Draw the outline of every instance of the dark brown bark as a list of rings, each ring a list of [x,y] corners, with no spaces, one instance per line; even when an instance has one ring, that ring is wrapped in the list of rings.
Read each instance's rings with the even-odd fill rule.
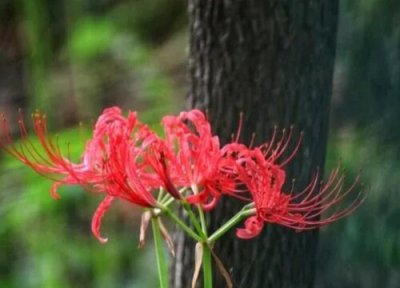
[[[288,179],[296,178],[296,191],[301,190],[310,179],[313,171],[324,163],[328,124],[328,115],[334,62],[338,11],[338,0],[227,0],[223,1],[191,0],[189,4],[190,40],[189,72],[191,84],[188,99],[189,106],[207,110],[215,132],[223,141],[228,141],[236,128],[240,111],[244,112],[244,128],[241,140],[248,144],[252,133],[256,132],[256,142],[260,143],[268,139],[274,125],[284,128],[294,124],[298,131],[303,130],[305,136],[301,149],[288,168]],[[292,287],[313,287],[318,231],[299,233],[268,224],[264,234],[250,241],[237,239],[233,231],[217,243],[215,250],[231,272],[236,287],[250,288],[263,287],[283,288]],[[173,288],[190,287],[193,263],[193,242],[181,234],[177,234],[177,256],[173,268]],[[240,206],[238,202],[222,201],[211,216],[209,224],[211,231],[231,217]],[[224,281],[217,276],[215,287],[225,287]]]

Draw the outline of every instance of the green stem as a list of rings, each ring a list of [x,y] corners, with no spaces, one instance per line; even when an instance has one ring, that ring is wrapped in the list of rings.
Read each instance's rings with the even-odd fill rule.
[[[162,187],[161,189],[160,187],[159,192],[157,199],[158,203],[159,201],[160,203],[163,198],[165,194],[165,191]]]
[[[204,282],[204,288],[211,288],[213,287],[212,274],[212,259],[210,249],[211,249],[207,243],[203,243],[203,262],[202,262]]]
[[[211,235],[208,239],[208,243],[213,243],[222,236],[245,217],[248,216],[255,214],[256,211],[255,208],[253,208],[246,210],[242,210],[238,213],[235,215],[222,226]]]
[[[165,201],[161,201],[158,203],[162,203],[160,204],[166,207],[168,206],[176,200],[175,198],[171,197],[168,198],[167,197]]]
[[[162,237],[160,231],[159,222],[159,218],[157,217],[153,217],[152,220],[152,224],[154,239],[155,248],[157,264],[160,284],[160,288],[169,288],[168,271],[165,256],[165,255],[162,244]]]
[[[166,193],[157,201],[160,203],[164,203],[168,201],[170,201],[170,199],[174,199],[170,194]]]
[[[188,226],[171,211],[171,210],[164,206],[159,206],[160,209],[169,217],[180,227],[190,236],[198,242],[204,242],[204,240],[198,235]]]
[[[200,221],[201,227],[203,232],[206,237],[207,235],[207,226],[206,224],[204,212],[200,204],[198,204],[196,205],[198,210]],[[198,193],[198,187],[196,185],[192,185],[192,189],[194,194],[197,195]]]
[[[211,249],[207,242],[203,242],[203,260],[202,264],[203,270],[203,274],[204,288],[212,288],[213,284],[212,279],[212,261],[210,249]],[[205,218],[204,212],[200,204],[196,205],[198,210],[200,221],[200,222],[201,229],[205,238],[208,234],[207,230],[207,226]],[[192,189],[194,194],[197,195],[198,193],[198,188],[196,185],[192,185]]]
[[[200,224],[190,206],[187,202],[183,201],[181,203],[186,212],[187,212],[190,219],[192,223],[196,230],[203,239],[205,242],[207,239],[207,237],[203,232],[201,224]]]
[[[169,206],[175,199],[176,201],[176,199],[172,197],[169,193],[163,193],[165,194],[158,198],[158,202],[162,204],[161,205],[165,206]],[[179,194],[183,194],[187,188],[185,187],[184,187],[179,190]]]

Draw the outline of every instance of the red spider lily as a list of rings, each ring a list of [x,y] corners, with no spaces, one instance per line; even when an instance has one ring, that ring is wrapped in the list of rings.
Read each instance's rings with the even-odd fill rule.
[[[136,113],[129,113],[128,119],[123,117],[119,108],[115,107],[105,110],[98,120],[96,124],[93,137],[88,145],[92,148],[85,152],[84,158],[91,158],[89,166],[93,169],[103,174],[103,181],[99,183],[95,186],[98,190],[106,192],[112,196],[120,198],[144,207],[151,207],[155,205],[156,201],[150,190],[155,186],[159,187],[159,181],[152,175],[146,172],[144,167],[140,160],[141,156],[152,143],[158,139],[156,135],[149,129],[138,121],[136,117]]]
[[[156,207],[158,204],[152,193],[156,189],[163,187],[175,198],[180,198],[180,196],[171,182],[168,176],[162,155],[164,147],[162,140],[152,131],[145,125],[136,120],[136,114],[132,113],[125,119],[120,117],[120,110],[115,106],[111,112],[108,108],[103,114],[104,118],[100,117],[92,140],[105,159],[102,165],[102,171],[107,176],[102,183],[98,184],[97,188],[102,191],[105,191],[108,195],[105,199],[99,206],[93,218],[92,231],[100,241],[105,242],[106,239],[99,237],[99,231],[102,217],[109,207],[114,198],[120,198],[143,207]],[[113,121],[116,117],[117,121]]]
[[[300,231],[314,229],[326,225],[342,218],[352,213],[363,201],[360,193],[349,205],[343,207],[339,204],[351,193],[358,180],[358,177],[351,187],[343,192],[344,177],[339,175],[339,169],[335,169],[330,175],[328,180],[324,185],[322,181],[317,189],[319,175],[318,171],[308,186],[300,193],[295,195],[284,193],[282,189],[285,179],[285,172],[278,166],[259,156],[260,152],[254,151],[252,158],[241,159],[239,162],[239,168],[240,178],[247,187],[254,202],[256,210],[256,215],[248,218],[245,222],[245,227],[237,230],[237,237],[245,239],[249,239],[258,235],[262,230],[265,222],[277,224]],[[333,212],[328,212],[333,208]]]
[[[232,136],[232,143],[227,144],[220,150],[223,158],[223,163],[220,168],[222,172],[237,184],[225,190],[225,194],[246,201],[253,201],[249,194],[249,187],[246,187],[250,182],[251,177],[255,177],[253,170],[248,167],[244,170],[243,167],[248,166],[253,162],[257,165],[261,165],[260,169],[265,170],[272,170],[276,172],[278,177],[276,178],[277,182],[274,186],[281,188],[285,181],[285,173],[282,167],[288,164],[295,156],[300,146],[303,136],[302,132],[295,146],[286,158],[283,159],[287,151],[293,135],[293,126],[288,130],[283,130],[280,139],[277,138],[277,127],[275,127],[270,141],[253,148],[253,144],[255,139],[255,134],[253,134],[251,142],[249,146],[238,143],[243,123],[243,114],[241,113],[236,137]]]
[[[224,158],[232,160],[225,169],[236,181],[237,185],[229,195],[245,201],[254,202],[256,215],[249,217],[245,222],[245,227],[237,230],[237,237],[245,239],[253,238],[261,232],[266,222],[279,224],[298,231],[313,229],[331,223],[352,213],[362,202],[360,193],[347,207],[341,207],[340,203],[351,193],[358,179],[354,183],[348,190],[343,191],[344,176],[339,177],[339,169],[334,170],[326,183],[317,188],[319,173],[315,175],[310,184],[299,194],[286,193],[282,190],[286,180],[286,173],[283,167],[293,159],[300,146],[303,135],[302,132],[294,148],[285,159],[282,159],[289,146],[293,133],[292,126],[287,134],[284,129],[281,138],[277,140],[276,127],[270,141],[255,148],[248,147],[242,144],[237,143],[238,135],[234,142],[223,147]],[[329,214],[330,208],[337,209]]]
[[[123,199],[143,207],[154,207],[157,203],[152,194],[152,189],[161,187],[163,183],[156,173],[149,171],[150,166],[142,161],[143,153],[150,147],[155,147],[153,143],[159,141],[158,137],[149,129],[138,121],[135,113],[130,112],[127,118],[123,117],[119,108],[113,107],[104,110],[96,123],[92,138],[88,142],[82,157],[82,162],[78,164],[73,163],[61,154],[59,146],[47,136],[46,117],[36,112],[33,116],[34,130],[39,140],[41,148],[40,150],[29,140],[27,131],[21,115],[19,122],[21,134],[24,141],[18,146],[12,142],[6,119],[2,116],[1,130],[5,140],[0,142],[0,148],[30,167],[37,172],[55,181],[50,192],[55,199],[60,198],[56,192],[58,187],[63,184],[78,184],[93,191],[107,194],[106,198],[101,202],[93,217],[92,224],[93,234],[101,241],[105,243],[106,239],[100,237],[99,230],[102,217],[111,205],[112,200],[116,197]]]
[[[221,153],[219,138],[212,135],[210,124],[203,113],[198,110],[193,110],[186,112],[181,112],[179,116],[165,116],[162,121],[166,135],[165,144],[165,150],[164,154],[168,172],[174,185],[180,187],[192,187],[196,190],[195,186],[199,188],[199,192],[186,198],[191,203],[198,203],[202,205],[203,209],[208,210],[214,208],[218,200],[221,195],[222,191],[232,189],[235,183],[221,171],[221,166],[224,160]]]

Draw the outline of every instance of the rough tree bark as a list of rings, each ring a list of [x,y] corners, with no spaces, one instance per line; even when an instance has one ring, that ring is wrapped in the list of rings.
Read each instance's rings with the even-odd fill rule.
[[[310,179],[312,174],[318,166],[322,167],[324,162],[328,125],[328,117],[335,53],[338,7],[338,0],[189,0],[190,41],[189,72],[190,77],[189,106],[207,110],[215,133],[227,142],[236,128],[240,111],[244,111],[244,128],[241,141],[248,143],[252,133],[256,132],[256,143],[267,140],[275,124],[283,128],[294,124],[297,130],[303,130],[305,136],[301,149],[289,167],[288,178],[295,177],[297,190],[301,190]],[[236,287],[250,288],[263,287],[285,288],[290,287],[313,287],[318,231],[298,233],[273,225],[267,225],[264,234],[250,241],[236,239],[233,231],[219,242],[215,249],[231,273]],[[177,256],[172,268],[173,288],[190,287],[194,254],[192,241],[181,234],[176,234]],[[209,219],[211,231],[228,219],[238,208],[238,202],[222,201]],[[225,287],[223,279],[216,277],[215,287]]]

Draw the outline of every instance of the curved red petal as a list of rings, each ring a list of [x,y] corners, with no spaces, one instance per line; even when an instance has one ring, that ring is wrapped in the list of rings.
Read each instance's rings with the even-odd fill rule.
[[[252,216],[248,218],[247,218],[244,224],[244,228],[239,228],[236,230],[236,234],[238,238],[245,239],[250,239],[255,237],[259,235],[261,232],[264,226],[264,222],[256,216]]]
[[[53,199],[57,200],[61,199],[60,195],[57,192],[58,188],[64,183],[59,182],[55,182],[52,186],[50,190],[50,194]]]
[[[91,228],[93,234],[101,243],[105,243],[109,240],[106,238],[104,238],[100,236],[100,231],[102,218],[110,207],[114,198],[113,196],[106,196],[104,200],[100,203],[95,212],[92,219]]]

